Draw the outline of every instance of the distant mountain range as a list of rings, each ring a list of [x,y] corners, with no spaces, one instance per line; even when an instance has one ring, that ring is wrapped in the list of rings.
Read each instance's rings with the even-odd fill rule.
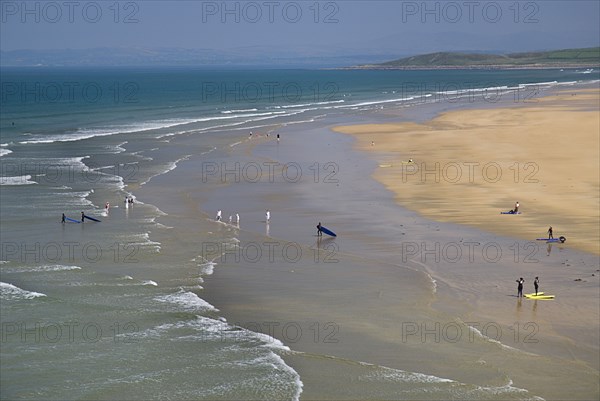
[[[350,68],[357,69],[443,69],[476,68],[484,69],[495,68],[501,69],[520,68],[552,68],[556,67],[567,68],[571,67],[580,68],[600,68],[600,47],[592,48],[568,49],[540,52],[526,52],[501,55],[497,54],[483,54],[452,52],[440,52],[408,57],[377,64],[358,65]]]

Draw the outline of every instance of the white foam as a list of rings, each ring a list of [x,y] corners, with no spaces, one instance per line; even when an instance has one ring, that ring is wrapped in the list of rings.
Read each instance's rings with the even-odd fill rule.
[[[216,263],[212,262],[206,262],[208,263],[203,263],[197,266],[200,268],[200,274],[203,275],[212,275],[214,271],[214,267],[216,266]]]
[[[249,112],[258,111],[258,109],[254,108],[253,109],[249,109],[233,110],[229,110],[221,111],[222,114],[242,113]]]
[[[23,175],[23,176],[1,177],[0,178],[0,185],[13,186],[26,185],[37,184],[37,182],[31,180],[32,176],[30,175]]]
[[[42,293],[31,291],[24,290],[18,287],[8,283],[0,282],[0,298],[7,300],[30,299],[34,299],[40,297],[46,297],[46,295]]]
[[[155,281],[151,280],[145,280],[141,282],[141,285],[145,286],[148,285],[154,286],[158,286],[158,285]]]
[[[66,271],[81,270],[81,267],[77,266],[65,265],[60,265],[44,265],[31,267],[21,266],[8,269],[4,269],[3,272],[17,273],[38,272],[51,272]]]
[[[181,290],[179,292],[155,298],[157,301],[176,305],[182,309],[186,311],[208,311],[215,312],[219,310],[214,306],[199,297],[194,293]]]
[[[13,151],[9,149],[0,148],[0,157],[4,156],[8,154],[13,153]]]
[[[531,353],[512,347],[507,345],[497,340],[485,335],[478,329],[463,322],[469,329],[471,332],[475,333],[476,337],[482,340],[499,346],[503,349],[517,352],[522,353],[529,355],[535,356],[536,355]]]
[[[180,162],[183,161],[187,160],[193,155],[187,155],[180,158],[173,162],[171,162],[167,165],[166,169],[161,172],[158,173],[151,176],[145,181],[140,184],[140,186],[142,186],[146,184],[152,180],[153,178],[158,176],[163,175],[175,169]]]

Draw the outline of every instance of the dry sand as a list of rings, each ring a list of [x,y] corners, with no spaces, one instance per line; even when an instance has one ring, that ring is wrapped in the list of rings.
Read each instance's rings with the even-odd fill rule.
[[[358,149],[372,151],[380,166],[373,176],[393,192],[401,205],[436,220],[469,225],[492,232],[529,240],[545,236],[549,226],[553,226],[554,236],[567,236],[567,246],[600,255],[600,205],[599,200],[600,184],[600,90],[562,91],[530,103],[509,107],[452,111],[421,124],[413,123],[373,124],[337,127],[335,131],[355,135]],[[520,204],[521,215],[501,215],[500,211],[510,211],[517,200]],[[406,163],[411,158],[415,163]]]

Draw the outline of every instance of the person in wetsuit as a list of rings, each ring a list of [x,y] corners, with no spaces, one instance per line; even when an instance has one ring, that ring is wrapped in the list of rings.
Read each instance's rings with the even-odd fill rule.
[[[523,286],[524,280],[522,277],[515,281],[518,283],[518,297],[521,298],[523,297]]]

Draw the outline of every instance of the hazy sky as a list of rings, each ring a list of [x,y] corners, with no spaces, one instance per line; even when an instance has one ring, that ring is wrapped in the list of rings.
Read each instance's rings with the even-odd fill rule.
[[[166,47],[231,50],[242,47],[257,46],[264,48],[320,53],[330,51],[342,54],[380,52],[417,53],[448,50],[514,51],[597,46],[600,41],[600,1],[313,1],[82,1],[63,0],[53,1],[1,1],[1,25],[0,46],[3,51],[22,49],[75,49],[101,47],[133,47],[156,48]]]

